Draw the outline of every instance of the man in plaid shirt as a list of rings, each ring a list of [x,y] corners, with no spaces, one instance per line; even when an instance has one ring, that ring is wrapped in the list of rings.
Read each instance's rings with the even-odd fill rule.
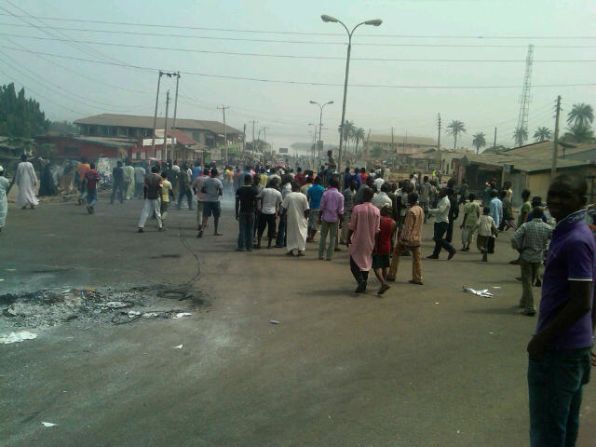
[[[533,216],[532,220],[520,226],[513,236],[511,241],[513,248],[519,251],[520,255],[520,261],[523,293],[520,302],[520,308],[524,309],[523,314],[529,316],[533,316],[537,313],[534,304],[532,286],[539,273],[539,270],[544,258],[544,252],[548,242],[551,237],[553,229],[548,225],[542,221],[543,211],[541,207],[536,207],[532,212]]]

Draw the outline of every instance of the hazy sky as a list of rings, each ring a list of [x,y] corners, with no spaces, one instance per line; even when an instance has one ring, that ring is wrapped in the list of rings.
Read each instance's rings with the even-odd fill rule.
[[[346,118],[374,133],[390,133],[391,126],[400,134],[436,137],[436,118],[439,111],[445,124],[455,119],[465,122],[467,132],[460,142],[469,146],[472,134],[483,130],[491,143],[494,126],[499,128],[498,144],[510,145],[517,118],[528,44],[535,45],[529,125],[530,136],[538,125],[554,128],[553,108],[557,93],[563,96],[563,109],[568,111],[573,103],[586,102],[596,106],[594,71],[596,67],[596,0],[335,0],[241,0],[173,0],[166,2],[139,0],[1,0],[0,5],[0,58],[0,82],[14,81],[38,99],[51,119],[68,120],[104,112],[153,115],[157,72],[69,59],[80,58],[182,72],[178,117],[221,120],[217,105],[228,105],[228,123],[241,130],[245,122],[251,139],[251,120],[257,120],[275,147],[286,146],[297,141],[308,141],[309,123],[318,122],[318,109],[308,101],[336,101],[325,109],[323,135],[326,142],[337,142],[340,118],[345,60],[345,32],[340,25],[321,22],[320,14],[335,15],[350,27],[365,19],[382,18],[381,27],[363,26],[354,35]],[[332,84],[319,86],[204,77],[197,74]],[[239,52],[314,58],[297,58],[210,54],[199,51]],[[169,25],[185,28],[88,23],[83,20]],[[167,87],[174,93],[174,80],[162,81],[161,114]],[[556,84],[589,84],[593,86],[541,87]],[[18,51],[14,48],[59,55],[55,57]],[[152,49],[122,47],[121,44],[166,48]],[[364,58],[402,59],[398,61],[358,60]],[[73,40],[115,44],[72,43]],[[463,38],[473,36],[497,36],[502,38]],[[515,88],[454,88],[508,86]],[[168,48],[187,49],[194,52],[172,51]],[[443,144],[453,144],[444,133]],[[66,21],[48,18],[76,19]]]

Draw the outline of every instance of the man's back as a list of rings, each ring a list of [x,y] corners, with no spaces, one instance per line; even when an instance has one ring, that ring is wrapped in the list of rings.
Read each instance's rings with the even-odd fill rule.
[[[218,178],[214,177],[210,177],[205,180],[203,188],[205,192],[205,196],[204,200],[207,202],[215,202],[219,201],[223,188],[223,184]]]
[[[318,184],[314,184],[311,188],[309,188],[307,192],[307,196],[309,200],[309,205],[311,209],[319,209],[322,196],[325,190],[322,186]]]

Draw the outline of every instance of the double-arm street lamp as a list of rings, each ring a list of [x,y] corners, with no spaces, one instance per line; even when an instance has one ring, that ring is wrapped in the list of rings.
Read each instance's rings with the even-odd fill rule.
[[[323,104],[321,104],[315,101],[311,100],[310,99],[310,104],[317,105],[320,109],[319,131],[319,142],[320,140],[322,145],[322,116],[324,107],[326,106],[334,103],[334,101],[329,101]],[[323,148],[321,145],[321,149],[320,147],[319,149],[321,152]],[[320,152],[319,154],[319,158],[321,156]],[[317,148],[318,146],[318,141],[317,143]]]
[[[368,20],[360,23],[353,27],[351,31],[349,29],[343,22],[336,18],[328,15],[322,15],[321,18],[324,22],[338,23],[342,25],[348,36],[348,42],[344,85],[343,100],[341,121],[340,128],[340,133],[339,148],[337,168],[339,173],[341,173],[342,153],[343,145],[343,131],[345,119],[346,105],[348,83],[352,36],[358,27],[365,25],[379,26],[383,23],[381,19]],[[339,178],[342,179],[341,174]]]

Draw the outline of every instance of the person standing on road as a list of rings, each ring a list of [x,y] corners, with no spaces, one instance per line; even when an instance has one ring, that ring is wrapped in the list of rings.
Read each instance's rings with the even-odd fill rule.
[[[476,225],[480,216],[480,208],[479,204],[475,202],[476,196],[472,193],[468,196],[468,201],[464,205],[464,214],[463,221],[460,227],[462,240],[462,247],[461,251],[469,251]]]
[[[135,198],[141,198],[144,193],[144,189],[146,172],[145,168],[140,165],[134,167],[135,191]]]
[[[352,176],[343,191],[344,201],[344,211],[341,228],[340,244],[345,245],[347,240],[348,226],[351,216],[352,211],[354,204],[354,199],[356,191],[356,184]]]
[[[350,219],[347,244],[348,244],[350,259],[350,268],[353,275],[358,284],[355,293],[363,293],[366,291],[369,272],[372,267],[372,255],[375,245],[376,239],[376,235],[380,230],[380,212],[371,202],[374,193],[370,187],[362,191],[362,203],[353,207],[351,221]]]
[[[438,259],[442,248],[446,249],[449,254],[447,259],[449,260],[453,258],[456,253],[455,248],[444,238],[448,228],[449,220],[449,213],[451,204],[448,196],[448,192],[447,188],[442,188],[439,193],[439,201],[436,208],[429,209],[429,213],[435,216],[434,233],[433,239],[435,243],[435,246],[432,254],[426,258],[431,259]]]
[[[420,206],[424,212],[425,224],[427,220],[428,211],[430,204],[430,198],[432,186],[429,181],[429,177],[424,175],[422,184],[420,186]]]
[[[477,249],[483,254],[482,261],[487,262],[488,258],[488,254],[493,254],[494,252],[495,239],[498,233],[498,230],[493,218],[490,215],[490,209],[487,207],[483,207],[483,215],[479,218],[475,228],[478,232],[477,239]]]
[[[329,188],[323,193],[320,204],[320,210],[319,221],[321,228],[319,247],[319,259],[324,260],[331,261],[333,254],[337,237],[338,225],[343,216],[344,210],[344,196],[338,191],[339,183],[336,178],[329,179]],[[329,234],[329,242],[327,245],[327,237]],[[323,256],[326,250],[326,257]]]
[[[390,268],[387,278],[388,281],[395,281],[398,269],[400,257],[400,251],[404,248],[411,252],[412,256],[412,279],[408,282],[412,284],[423,285],[422,275],[421,256],[422,230],[425,217],[422,207],[418,205],[418,194],[413,192],[408,195],[408,205],[409,205],[405,219],[404,226],[394,250]]]
[[[292,256],[303,256],[306,248],[307,228],[307,220],[309,216],[309,205],[306,196],[300,192],[300,188],[298,184],[292,182],[292,192],[286,195],[281,206],[286,210],[287,222],[287,255]]]
[[[489,194],[490,198],[489,205],[489,209],[490,215],[494,221],[497,228],[499,228],[503,217],[503,205],[502,201],[498,197],[498,190],[491,190]]]
[[[95,211],[95,206],[97,202],[97,185],[100,180],[99,174],[96,170],[95,164],[90,162],[90,170],[85,173],[85,177],[83,182],[86,192],[87,210],[89,214],[93,214]]]
[[[255,211],[257,207],[257,197],[259,193],[258,189],[252,185],[252,177],[247,173],[244,178],[244,185],[237,190],[235,194],[235,211],[236,219],[239,223],[239,233],[237,247],[236,251],[252,251],[253,245],[253,231],[255,215]]]
[[[448,214],[449,221],[447,230],[445,238],[451,244],[453,240],[453,229],[456,221],[459,216],[459,204],[457,198],[457,194],[455,190],[456,181],[452,178],[447,182],[448,196],[450,202],[449,215]]]
[[[4,169],[2,165],[0,165],[0,233],[4,227],[5,228],[8,209],[8,205],[7,196],[10,189],[10,183],[4,175]]]
[[[161,198],[160,208],[160,212],[162,220],[162,225],[165,232],[166,227],[165,225],[167,218],[168,214],[168,210],[170,202],[170,195],[172,190],[172,186],[167,177],[167,172],[161,172],[162,183]]]
[[[192,173],[189,176],[188,169],[186,163],[184,163],[178,174],[178,180],[179,192],[177,204],[177,209],[180,210],[183,198],[186,198],[189,210],[192,211],[192,196],[190,184],[190,180]]]
[[[532,221],[522,224],[513,235],[511,242],[514,249],[518,250],[520,257],[521,273],[523,293],[520,302],[520,308],[524,309],[524,314],[528,316],[534,316],[536,313],[534,302],[532,289],[534,282],[538,279],[540,267],[543,261],[544,255],[547,245],[552,233],[552,228],[541,220],[542,208],[536,208],[533,213],[534,217]]]
[[[135,180],[134,179],[134,168],[127,160],[127,162],[123,169],[124,177],[124,192],[126,200],[130,200],[134,195]]]
[[[392,242],[397,226],[395,221],[390,217],[392,214],[392,206],[386,205],[380,209],[380,220],[379,231],[376,235],[376,241],[372,258],[372,266],[374,273],[381,285],[377,293],[379,295],[383,295],[390,287],[387,283],[387,271],[390,266],[390,256],[392,249]]]
[[[257,243],[256,248],[261,249],[261,241],[266,226],[268,231],[268,241],[267,248],[271,248],[272,242],[275,236],[276,226],[276,217],[279,213],[282,200],[282,193],[277,189],[278,183],[277,178],[269,181],[267,187],[260,191],[259,196],[261,203],[261,207],[258,219]]]
[[[596,274],[596,244],[592,233],[585,220],[587,185],[581,176],[560,175],[553,180],[547,195],[547,203],[550,213],[558,222],[553,232],[543,279],[539,316],[536,331],[527,347],[529,361],[527,374],[529,393],[530,427],[531,447],[554,446],[575,446],[578,433],[583,386],[590,381],[590,350],[592,366],[596,366],[596,357],[593,346],[596,317],[594,298]]]
[[[318,225],[320,213],[320,205],[323,194],[325,190],[321,184],[322,178],[321,174],[316,176],[313,186],[308,189],[307,194],[310,212],[309,211],[308,234],[307,242],[313,242],[318,229]]]
[[[199,176],[193,181],[192,185],[192,189],[194,192],[197,200],[196,207],[197,229],[200,234],[202,227],[204,209],[205,195],[203,191],[204,183],[207,178],[206,171],[203,170]]]
[[[24,153],[21,157],[21,162],[18,162],[16,174],[11,183],[11,186],[16,183],[18,190],[17,198],[16,202],[18,207],[25,210],[28,206],[33,210],[39,203],[36,194],[39,182],[33,166],[27,159],[27,157]]]
[[[90,166],[86,159],[82,158],[77,168],[78,177],[79,183],[79,192],[80,192],[78,200],[78,205],[82,205],[83,201],[86,200],[86,191],[84,185],[84,180],[86,172],[90,171]]]
[[[116,196],[122,205],[125,195],[124,170],[122,161],[118,161],[117,166],[113,168],[112,173],[112,178],[113,182],[111,198],[109,203],[113,204]]]
[[[159,200],[162,194],[162,178],[158,173],[159,167],[154,165],[151,169],[151,174],[146,176],[144,188],[144,205],[138,225],[138,232],[143,234],[146,221],[150,216],[155,215],[158,225],[158,230],[163,231],[163,225],[160,210],[160,202]]]
[[[218,177],[218,171],[215,167],[210,170],[210,176],[205,180],[201,191],[205,194],[203,216],[202,224],[197,237],[202,237],[204,230],[207,228],[209,217],[213,216],[214,222],[214,236],[221,236],[222,234],[218,232],[219,222],[221,214],[221,207],[220,200],[223,194],[223,184]]]

